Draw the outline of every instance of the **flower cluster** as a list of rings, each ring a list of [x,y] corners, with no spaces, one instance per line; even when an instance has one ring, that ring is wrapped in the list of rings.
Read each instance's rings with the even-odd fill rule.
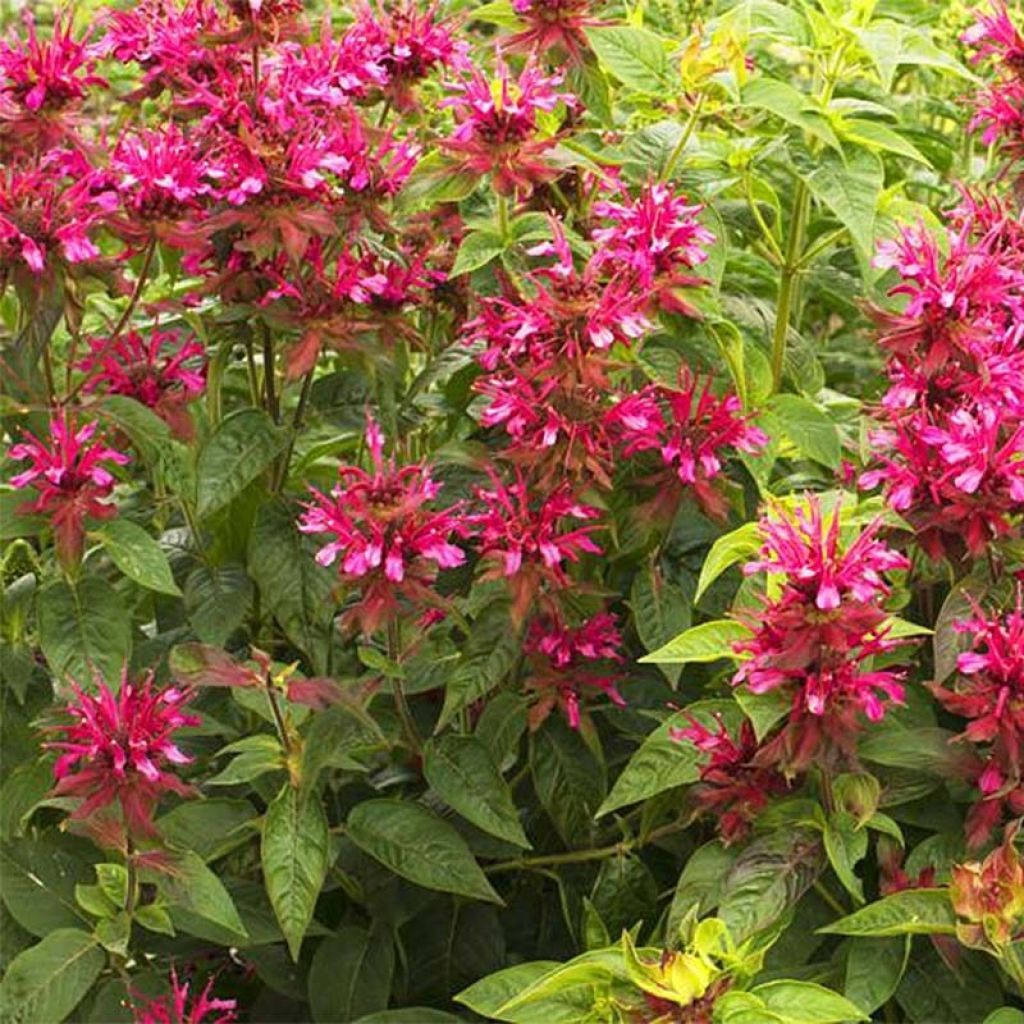
[[[970,124],[970,130],[979,132],[984,145],[998,144],[1005,155],[1013,162],[1024,158],[1024,31],[1015,24],[1004,0],[993,0],[989,11],[979,10],[976,22],[962,35],[962,41],[976,49],[973,63],[987,62],[995,73],[995,81],[982,88],[976,99],[976,110]]]
[[[956,937],[963,945],[1000,955],[1011,945],[1024,938],[1024,864],[1015,845],[1017,826],[1007,827],[1003,843],[989,854],[982,862],[969,862],[954,866],[950,883],[950,895],[957,918]]]
[[[53,768],[57,782],[53,795],[81,800],[70,817],[83,820],[116,803],[119,807],[128,837],[153,837],[158,833],[152,819],[157,803],[165,793],[189,794],[192,790],[166,767],[187,764],[191,760],[176,746],[172,735],[183,727],[200,725],[198,718],[184,710],[191,696],[179,688],[156,689],[151,673],[140,683],[130,682],[126,671],[116,693],[101,680],[95,696],[70,682],[73,698],[65,710],[70,722],[50,729],[62,738],[48,742],[47,747],[62,751]]]
[[[38,492],[38,496],[22,505],[20,511],[42,514],[48,517],[53,528],[59,557],[67,567],[76,564],[81,558],[87,517],[106,520],[116,515],[116,506],[108,502],[116,482],[110,468],[129,463],[128,456],[104,445],[97,435],[97,424],[93,422],[78,426],[71,415],[64,413],[50,419],[48,440],[42,440],[28,433],[8,450],[8,456],[17,461],[30,461],[30,467],[10,479],[12,486],[19,489],[31,487]]]
[[[432,588],[438,570],[462,565],[466,553],[452,541],[463,531],[460,507],[432,508],[441,487],[425,464],[397,467],[394,457],[386,464],[383,455],[383,436],[378,425],[370,418],[365,436],[374,466],[371,474],[356,466],[342,466],[339,472],[340,481],[327,496],[315,489],[298,526],[303,532],[334,537],[317,552],[316,561],[329,566],[339,559],[341,580],[360,589],[361,600],[348,614],[368,635],[400,612],[399,596],[417,607],[437,607],[441,602]]]
[[[998,202],[966,194],[948,229],[949,253],[943,256],[936,240],[921,228],[904,228],[899,239],[882,244],[876,265],[896,268],[903,279],[891,292],[907,298],[901,312],[879,312],[880,343],[888,354],[889,388],[878,411],[882,424],[873,437],[880,464],[860,477],[863,487],[883,485],[888,504],[912,524],[923,547],[932,557],[980,555],[992,540],[1006,535],[1024,504],[1024,329],[1024,230],[1011,212]]]
[[[716,729],[711,729],[689,714],[689,727],[672,729],[671,735],[674,740],[689,743],[707,757],[700,769],[700,782],[690,790],[689,797],[697,811],[714,815],[719,832],[726,843],[740,840],[748,834],[752,822],[772,797],[787,791],[786,778],[773,766],[764,764],[759,758],[760,748],[752,725],[747,719],[742,722],[735,734],[731,735],[720,715],[715,716]]]
[[[982,797],[970,811],[967,823],[968,840],[973,846],[984,842],[999,823],[1005,811],[1012,817],[1024,816],[1024,781],[1022,777],[1022,758],[1024,754],[1024,594],[1018,589],[1016,605],[1006,614],[987,614],[979,607],[975,608],[973,617],[954,624],[957,630],[970,638],[970,648],[958,656],[956,676],[950,685],[932,685],[933,692],[945,709],[969,721],[960,738],[976,746],[982,755],[976,771],[976,783]]]
[[[177,436],[183,439],[191,438],[192,426],[184,406],[205,389],[205,349],[198,340],[172,331],[164,332],[154,328],[146,337],[136,331],[128,331],[113,338],[94,338],[89,341],[90,354],[81,360],[78,367],[87,374],[83,387],[84,392],[125,395],[152,409],[170,425]]]
[[[530,709],[529,722],[532,729],[536,729],[556,705],[562,709],[571,727],[579,729],[581,721],[581,695],[587,687],[602,692],[617,706],[626,706],[615,684],[620,678],[620,674],[595,671],[603,660],[620,663],[624,660],[620,650],[622,639],[615,614],[600,612],[577,626],[568,626],[556,615],[541,615],[531,622],[523,648],[531,658],[531,671],[525,685],[539,697]]]
[[[172,967],[170,976],[171,992],[169,996],[162,996],[131,1005],[134,1024],[232,1024],[238,1019],[235,1011],[237,1003],[234,999],[219,999],[212,994],[214,979],[210,978],[200,992],[190,999],[191,981],[180,981],[176,969]]]
[[[877,539],[881,521],[870,523],[850,544],[843,543],[840,507],[827,518],[819,499],[810,497],[790,511],[780,507],[769,511],[760,521],[762,544],[759,558],[743,566],[747,575],[765,571],[772,582],[756,616],[751,616],[751,636],[734,644],[743,659],[733,681],[757,694],[780,690],[792,699],[788,721],[770,745],[779,762],[789,771],[801,771],[815,758],[833,751],[841,755],[850,753],[862,714],[872,722],[884,717],[886,700],[902,704],[901,670],[873,667],[874,660],[906,642],[889,636],[884,602],[891,592],[884,574],[909,568],[909,561]]]

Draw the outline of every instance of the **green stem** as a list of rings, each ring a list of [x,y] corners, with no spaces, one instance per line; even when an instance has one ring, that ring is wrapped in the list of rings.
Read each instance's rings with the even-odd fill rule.
[[[132,840],[128,837],[126,848],[126,875],[127,873],[125,903],[124,910],[129,919],[133,916],[137,904],[138,892],[138,886],[137,869],[134,846]]]
[[[486,874],[495,874],[521,870],[536,870],[551,866],[589,862],[625,855],[635,849],[652,843],[658,839],[683,831],[688,825],[684,822],[674,822],[651,832],[644,838],[638,837],[626,840],[604,847],[579,851],[570,851],[563,853],[522,858],[496,863],[483,868]]]
[[[704,104],[705,95],[700,92],[692,109],[681,136],[672,151],[660,175],[660,181],[668,181],[677,163],[685,149],[695,129]]]
[[[400,720],[407,744],[414,753],[420,754],[422,747],[403,687],[403,681],[396,676],[390,679],[396,711]],[[387,650],[388,660],[394,664],[399,664],[401,649],[399,634],[399,626],[397,620],[390,620],[387,626]]]
[[[507,243],[509,239],[509,220],[508,197],[498,192],[497,199],[498,230],[502,241]]]
[[[276,424],[280,422],[280,411],[276,392],[275,369],[275,358],[273,337],[269,328],[264,322],[260,321],[262,344],[264,381],[264,388],[267,411]]]
[[[848,232],[846,227],[842,226],[826,234],[818,239],[798,260],[796,269],[801,270],[810,264],[820,253],[826,249],[841,237]]]
[[[268,701],[279,737],[286,754],[290,753],[291,746],[283,715],[280,708],[269,671],[264,681]]]
[[[796,282],[799,274],[799,263],[803,246],[810,195],[805,183],[801,179],[797,186],[793,202],[792,217],[783,264],[781,268],[777,301],[776,319],[773,333],[771,365],[772,369],[773,391],[778,391],[782,381],[788,332]]]
[[[816,880],[813,884],[814,890],[825,903],[840,917],[845,917],[849,913],[820,880]]]
[[[309,370],[304,378],[292,423],[291,432],[287,447],[281,459],[275,483],[274,490],[277,494],[281,492],[287,479],[290,462],[294,451],[295,442],[302,425],[305,412],[312,386],[315,367]]]
[[[764,219],[753,193],[751,177],[748,169],[744,176],[744,186],[748,205],[760,229],[775,262],[780,266],[784,261],[784,256],[776,238]]]

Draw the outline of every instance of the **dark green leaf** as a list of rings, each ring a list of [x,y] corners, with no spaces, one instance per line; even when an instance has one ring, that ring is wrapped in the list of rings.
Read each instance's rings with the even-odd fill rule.
[[[186,580],[184,598],[185,610],[195,634],[205,643],[217,646],[223,645],[244,620],[252,601],[253,587],[243,567],[231,564],[216,567],[200,566],[193,570]]]
[[[113,562],[125,576],[144,587],[155,591],[173,596],[181,596],[181,590],[174,581],[166,554],[157,541],[139,525],[122,518],[117,518],[98,525],[92,532],[99,539]]]
[[[948,890],[943,888],[906,890],[893,893],[821,929],[824,933],[857,936],[881,937],[920,934],[955,934],[955,918]]]
[[[866,1014],[871,1014],[890,999],[899,985],[910,953],[911,936],[893,936],[888,938],[866,937],[852,938],[849,943],[847,955],[844,994]]]
[[[565,842],[570,845],[579,845],[593,830],[593,818],[605,795],[605,772],[579,734],[551,715],[538,731],[531,735],[530,762],[535,791],[542,805]]]
[[[308,976],[309,1001],[314,1021],[324,1023],[355,1020],[363,1015],[384,1010],[388,1004],[394,967],[394,943],[389,933],[379,929],[368,931],[362,927],[346,925],[320,943],[313,957]]]

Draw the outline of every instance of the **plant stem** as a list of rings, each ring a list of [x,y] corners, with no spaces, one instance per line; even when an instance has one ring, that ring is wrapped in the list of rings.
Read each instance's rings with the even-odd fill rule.
[[[816,880],[813,884],[814,890],[820,897],[835,913],[841,917],[845,917],[849,913],[829,891],[826,887],[820,880]]]
[[[607,846],[594,849],[523,858],[495,863],[484,868],[485,873],[490,874],[504,873],[519,870],[534,870],[550,866],[579,863],[601,860],[623,855],[643,846],[651,844],[656,840],[682,831],[687,827],[686,823],[677,821],[654,830],[644,838],[638,837],[626,840]]]
[[[395,708],[400,720],[406,741],[412,751],[417,754],[421,753],[422,747],[403,687],[403,680],[394,676],[390,681],[394,698]],[[399,664],[401,649],[399,633],[399,625],[396,619],[388,622],[386,635],[388,660],[394,664]]]
[[[497,193],[497,202],[498,228],[501,239],[506,243],[509,239],[509,220],[508,197],[501,193]]]
[[[782,380],[789,324],[796,281],[799,274],[799,264],[804,241],[804,233],[809,206],[809,192],[805,183],[801,179],[797,186],[793,201],[792,216],[785,255],[780,275],[776,317],[773,335],[771,365],[772,369],[773,391],[778,391]]]
[[[262,340],[263,367],[264,377],[264,388],[267,411],[276,424],[280,422],[280,411],[276,392],[275,371],[275,357],[272,333],[267,325],[261,319],[260,328]]]
[[[680,137],[667,160],[660,176],[662,182],[668,181],[676,165],[692,136],[704,104],[705,94],[699,93]]]
[[[273,490],[277,493],[281,492],[287,479],[290,462],[294,449],[296,438],[301,428],[313,381],[315,367],[313,367],[304,376],[298,402],[293,418],[291,432],[286,449],[281,459]]]
[[[134,845],[129,836],[126,845],[126,892],[124,909],[127,916],[132,917],[137,904],[138,888],[137,869]]]
[[[269,670],[264,681],[268,701],[282,745],[286,754],[290,753],[291,746],[283,716],[277,698]]]

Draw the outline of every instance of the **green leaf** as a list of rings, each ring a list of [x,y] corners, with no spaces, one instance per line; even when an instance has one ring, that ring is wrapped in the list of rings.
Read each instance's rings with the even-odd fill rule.
[[[719,840],[714,840],[699,847],[691,854],[677,882],[666,920],[665,929],[666,942],[671,942],[679,937],[680,926],[692,909],[699,918],[704,916],[717,906],[724,889],[724,884],[738,855],[736,850],[723,846]]]
[[[822,933],[856,936],[881,937],[920,934],[955,934],[955,918],[949,893],[946,888],[904,890],[894,893],[820,929]]]
[[[511,621],[507,601],[497,601],[488,606],[474,623],[470,634],[464,643],[462,655],[445,688],[445,701],[435,731],[439,732],[450,723],[457,713],[488,693],[502,682],[520,656],[521,644],[518,633]]]
[[[530,736],[530,766],[535,791],[542,805],[567,845],[578,844],[591,834],[594,817],[605,795],[605,777],[604,768],[578,733],[551,715],[538,730]]]
[[[389,999],[394,968],[394,943],[390,934],[380,929],[367,930],[358,926],[344,925],[334,934],[321,941],[311,962],[308,977],[309,1004],[314,1021],[325,1023],[356,1020],[364,1015],[386,1009]]]
[[[160,834],[168,845],[192,849],[205,860],[214,860],[235,848],[252,834],[245,826],[255,820],[256,812],[250,801],[222,798],[186,801],[160,817],[156,823]]]
[[[152,465],[158,463],[173,441],[170,429],[166,422],[150,409],[134,399],[123,395],[106,395],[97,408],[100,416],[111,423],[131,440],[132,444],[146,462]]]
[[[75,902],[75,886],[92,880],[92,873],[88,863],[74,856],[51,838],[13,840],[0,847],[0,894],[7,909],[18,924],[32,934],[43,937],[60,928],[79,927],[87,921]]]
[[[815,199],[829,209],[848,231],[862,259],[867,262],[874,256],[874,229],[877,205],[884,182],[883,167],[878,157],[865,149],[846,147],[845,158],[831,151],[825,151],[814,161],[813,168],[801,175]]]
[[[504,772],[517,762],[521,738],[527,727],[527,703],[521,695],[503,691],[488,701],[477,722],[474,734],[485,746],[495,764]]]
[[[262,506],[256,516],[248,546],[248,575],[258,586],[262,603],[273,615],[289,640],[308,656],[318,672],[326,670],[326,649],[330,639],[333,607],[332,591],[336,578],[335,573],[315,562],[316,543],[296,529],[295,510],[286,502],[277,499]]]
[[[688,629],[657,650],[639,659],[640,663],[669,664],[706,663],[725,658],[736,659],[732,644],[749,638],[752,634],[748,627],[735,620],[713,620]]]
[[[870,937],[853,938],[849,941],[846,962],[844,994],[866,1014],[870,1014],[885,1004],[895,992],[903,975],[910,952],[911,936],[893,936],[888,938]]]
[[[463,1004],[485,1019],[493,1020],[498,1009],[520,992],[526,990],[538,981],[563,965],[555,961],[534,961],[515,965],[496,972],[479,980],[455,996],[455,1001]]]
[[[317,713],[314,717],[304,738],[301,776],[304,787],[310,788],[315,786],[322,768],[335,767],[351,771],[365,771],[364,758],[387,747],[386,739],[372,718],[358,706],[340,703]]]
[[[928,66],[967,79],[975,79],[974,75],[952,56],[938,47],[919,29],[903,23],[885,19],[874,19],[863,29],[853,29],[856,37],[878,71],[883,89],[887,92],[891,92],[897,69],[904,65]]]
[[[823,836],[826,853],[831,865],[842,885],[858,904],[864,903],[863,885],[853,869],[866,856],[868,844],[867,830],[857,830],[854,818],[845,812],[836,812],[825,825]]]
[[[249,609],[253,596],[253,586],[243,567],[234,563],[214,567],[202,565],[193,570],[186,580],[184,594],[185,612],[196,635],[205,643],[222,647],[234,631],[241,626]]]
[[[158,882],[165,890],[168,902],[172,908],[179,907],[225,929],[241,940],[247,939],[247,932],[230,895],[218,876],[205,864],[201,856],[192,849],[176,857],[170,870],[165,876],[161,874]]]
[[[698,603],[711,584],[725,571],[733,565],[752,557],[757,552],[760,542],[760,534],[757,522],[750,522],[717,538],[710,548],[701,569],[693,602]]]
[[[328,822],[318,795],[302,795],[287,783],[267,809],[261,845],[261,857],[265,887],[293,959],[298,960],[303,938],[312,919],[316,903],[329,866],[329,837]]]
[[[449,733],[431,740],[424,749],[423,771],[427,782],[446,803],[470,822],[485,831],[520,847],[529,848],[530,844],[521,826],[511,792],[483,744],[474,736],[462,736]]]
[[[203,447],[198,459],[196,487],[196,514],[203,519],[231,503],[251,483],[267,470],[287,444],[287,433],[276,425],[263,411],[249,408],[236,411],[222,421]]]
[[[841,459],[841,441],[837,426],[817,405],[802,397],[791,394],[777,394],[769,401],[769,408],[778,416],[785,435],[801,454],[832,469],[838,469]]]
[[[345,833],[358,847],[398,875],[425,888],[498,903],[502,902],[481,870],[465,842],[455,828],[426,808],[416,803],[382,799],[361,802],[349,813]]]
[[[596,817],[600,817],[627,805],[640,802],[668,789],[697,781],[704,757],[693,744],[672,739],[672,731],[689,727],[691,715],[703,724],[714,727],[714,714],[722,714],[727,724],[738,719],[737,707],[730,701],[702,701],[672,715],[646,737],[615,781],[611,792],[598,809]]]
[[[1016,1008],[1008,1007],[1002,1007],[989,1014],[985,1019],[983,1024],[1024,1024],[1024,1012]]]
[[[761,693],[753,693],[746,687],[741,686],[734,689],[734,698],[753,726],[756,737],[759,743],[782,718],[786,717],[791,710],[792,700],[781,687]]]
[[[911,159],[930,167],[931,163],[921,151],[903,136],[893,129],[882,123],[864,119],[850,118],[840,121],[839,130],[843,140],[871,148],[885,150]]]
[[[382,1011],[359,1018],[354,1024],[461,1024],[463,1019],[447,1012],[428,1007],[420,1007],[416,1006]]]
[[[181,590],[174,581],[166,554],[157,541],[142,527],[126,519],[117,518],[103,523],[90,532],[99,539],[113,562],[125,576],[144,587],[157,592],[181,597]]]
[[[93,686],[97,673],[114,690],[118,689],[122,673],[130,657],[132,644],[131,617],[116,591],[104,579],[87,575],[72,585],[62,580],[51,581],[39,590],[36,600],[40,645],[52,672],[58,680],[69,676],[87,688]]]
[[[801,129],[832,148],[839,150],[840,144],[827,118],[815,108],[809,97],[789,84],[761,74],[745,84],[742,90],[742,102],[744,106],[765,110]]]
[[[760,999],[768,1011],[790,1024],[837,1024],[868,1019],[849,1000],[822,986],[806,982],[787,980],[780,980],[759,985],[750,990],[750,994]]]
[[[444,203],[459,202],[472,194],[481,179],[481,175],[460,167],[457,162],[436,152],[430,152],[419,161],[400,192],[397,204],[399,211],[406,213]]]
[[[725,922],[734,938],[739,941],[766,929],[777,921],[796,903],[817,877],[821,869],[821,848],[815,833],[802,829],[791,829],[773,833],[753,841],[738,856],[724,882],[723,895],[719,903],[718,914]]]
[[[450,273],[451,278],[482,268],[501,255],[507,247],[507,241],[497,231],[490,229],[470,231],[463,237]]]
[[[106,958],[92,935],[79,929],[61,928],[47,935],[41,942],[19,954],[10,964],[0,985],[0,1018],[7,1024],[57,1024],[66,1019],[90,989],[103,968]]]
[[[603,67],[624,84],[640,91],[661,95],[670,94],[673,87],[671,79],[668,56],[671,43],[646,29],[617,25],[604,27],[593,27],[586,30],[587,39]]]
[[[680,588],[664,580],[661,573],[651,564],[639,571],[632,585],[629,602],[637,632],[646,650],[651,651],[658,649],[691,625],[691,603]],[[673,687],[677,684],[682,666],[662,665],[661,670]]]
[[[283,749],[277,736],[267,733],[254,734],[228,745],[217,752],[216,757],[233,753],[238,754],[221,771],[206,781],[206,786],[236,785],[248,782],[268,772],[285,769],[286,763]]]

